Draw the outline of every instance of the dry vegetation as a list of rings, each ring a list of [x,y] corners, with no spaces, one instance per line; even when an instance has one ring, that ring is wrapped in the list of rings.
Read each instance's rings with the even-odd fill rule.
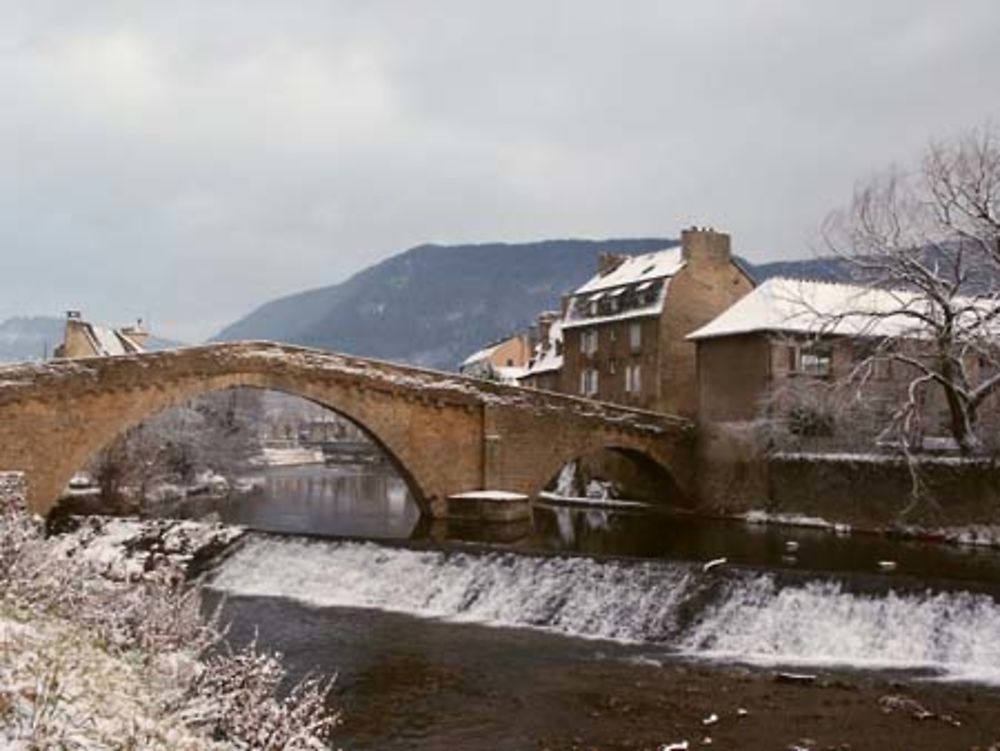
[[[308,679],[284,694],[278,692],[286,674],[276,656],[260,652],[254,643],[235,653],[226,648],[215,619],[203,620],[199,589],[184,582],[184,573],[167,561],[128,581],[111,582],[81,558],[59,556],[38,525],[11,502],[0,500],[0,747],[18,749],[62,748],[67,749],[324,749],[338,718],[325,707],[330,682]]]

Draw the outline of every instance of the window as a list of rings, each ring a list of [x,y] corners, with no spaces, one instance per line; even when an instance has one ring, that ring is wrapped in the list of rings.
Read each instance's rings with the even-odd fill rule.
[[[586,355],[592,355],[596,353],[598,349],[598,332],[594,329],[582,331],[580,335],[580,348],[582,353]]]
[[[832,346],[824,343],[813,343],[804,345],[789,347],[790,368],[793,373],[816,377],[825,377],[831,374],[832,368]]]
[[[639,365],[627,365],[625,372],[625,389],[626,393],[637,394],[641,392],[641,369]]]
[[[585,396],[592,396],[597,394],[598,390],[598,371],[595,369],[583,369],[580,374],[580,393]]]
[[[617,369],[617,361],[613,358],[608,360],[607,366],[609,374],[615,374]]]
[[[642,331],[641,322],[636,321],[629,324],[629,336],[630,348],[632,352],[637,352],[641,351],[642,339]]]

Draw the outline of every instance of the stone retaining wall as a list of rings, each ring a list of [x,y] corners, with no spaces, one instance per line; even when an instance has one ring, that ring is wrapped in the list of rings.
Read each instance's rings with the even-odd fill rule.
[[[905,461],[884,456],[801,454],[766,455],[751,423],[714,424],[701,430],[699,445],[699,511],[716,514],[740,514],[752,510],[820,517],[828,520],[872,529],[901,523],[931,526],[1000,525],[1000,461],[959,462],[956,458],[928,458],[917,465],[922,492],[914,503],[912,474]]]
[[[799,456],[790,455],[770,458],[766,466],[768,511],[778,513],[797,513],[860,526],[879,527],[900,523],[936,526],[993,525],[1000,523],[1000,465],[989,461],[966,463],[930,459],[919,463],[916,467],[921,492],[913,498],[913,476],[905,461],[872,461],[866,458]]]

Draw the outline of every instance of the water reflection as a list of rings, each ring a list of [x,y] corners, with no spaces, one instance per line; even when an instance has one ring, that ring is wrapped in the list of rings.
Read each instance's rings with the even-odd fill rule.
[[[203,498],[186,501],[177,511],[183,516],[197,518],[215,511],[224,522],[244,525],[260,531],[381,538],[407,538],[412,535],[421,515],[404,481],[392,472],[380,467],[360,468],[313,466],[272,468],[263,473],[263,486],[250,493],[226,498]]]
[[[955,579],[1000,583],[1000,552],[988,549],[974,549],[861,534],[842,536],[816,529],[749,525],[742,522],[700,518],[683,514],[625,508],[572,507],[544,501],[536,502],[532,519],[510,524],[478,524],[465,521],[423,519],[403,480],[386,467],[331,467],[319,466],[272,468],[263,476],[263,487],[249,495],[218,499],[201,498],[187,501],[172,514],[198,518],[215,511],[221,520],[268,532],[406,540],[444,545],[459,542],[474,542],[525,551],[569,552],[597,556],[621,556],[699,561],[726,558],[729,563],[789,570],[879,573],[881,561],[894,561],[893,577],[920,577],[926,580]]]

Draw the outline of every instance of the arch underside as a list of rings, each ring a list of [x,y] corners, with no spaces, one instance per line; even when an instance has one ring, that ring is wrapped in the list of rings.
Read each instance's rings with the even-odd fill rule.
[[[405,447],[395,446],[381,428],[386,419],[352,407],[345,388],[341,398],[336,398],[335,389],[321,389],[308,384],[300,385],[288,378],[255,373],[244,373],[197,379],[169,389],[153,389],[131,392],[116,399],[106,397],[98,400],[106,403],[100,417],[87,419],[63,412],[61,422],[72,424],[85,424],[85,429],[70,429],[64,446],[69,450],[58,452],[52,447],[42,447],[42,455],[47,457],[44,474],[49,476],[31,497],[31,506],[43,514],[48,513],[71,478],[92,456],[129,430],[156,415],[203,395],[242,388],[272,391],[304,399],[350,420],[383,452],[406,485],[422,513],[427,513],[427,495],[423,481],[405,457]]]
[[[605,479],[615,480],[624,484],[629,497],[680,506],[689,504],[690,500],[677,479],[677,472],[669,460],[660,459],[645,447],[626,444],[613,440],[606,443],[592,443],[566,453],[548,465],[540,475],[540,481],[533,495],[553,486],[565,466],[573,462],[584,463],[590,471],[606,475]]]

